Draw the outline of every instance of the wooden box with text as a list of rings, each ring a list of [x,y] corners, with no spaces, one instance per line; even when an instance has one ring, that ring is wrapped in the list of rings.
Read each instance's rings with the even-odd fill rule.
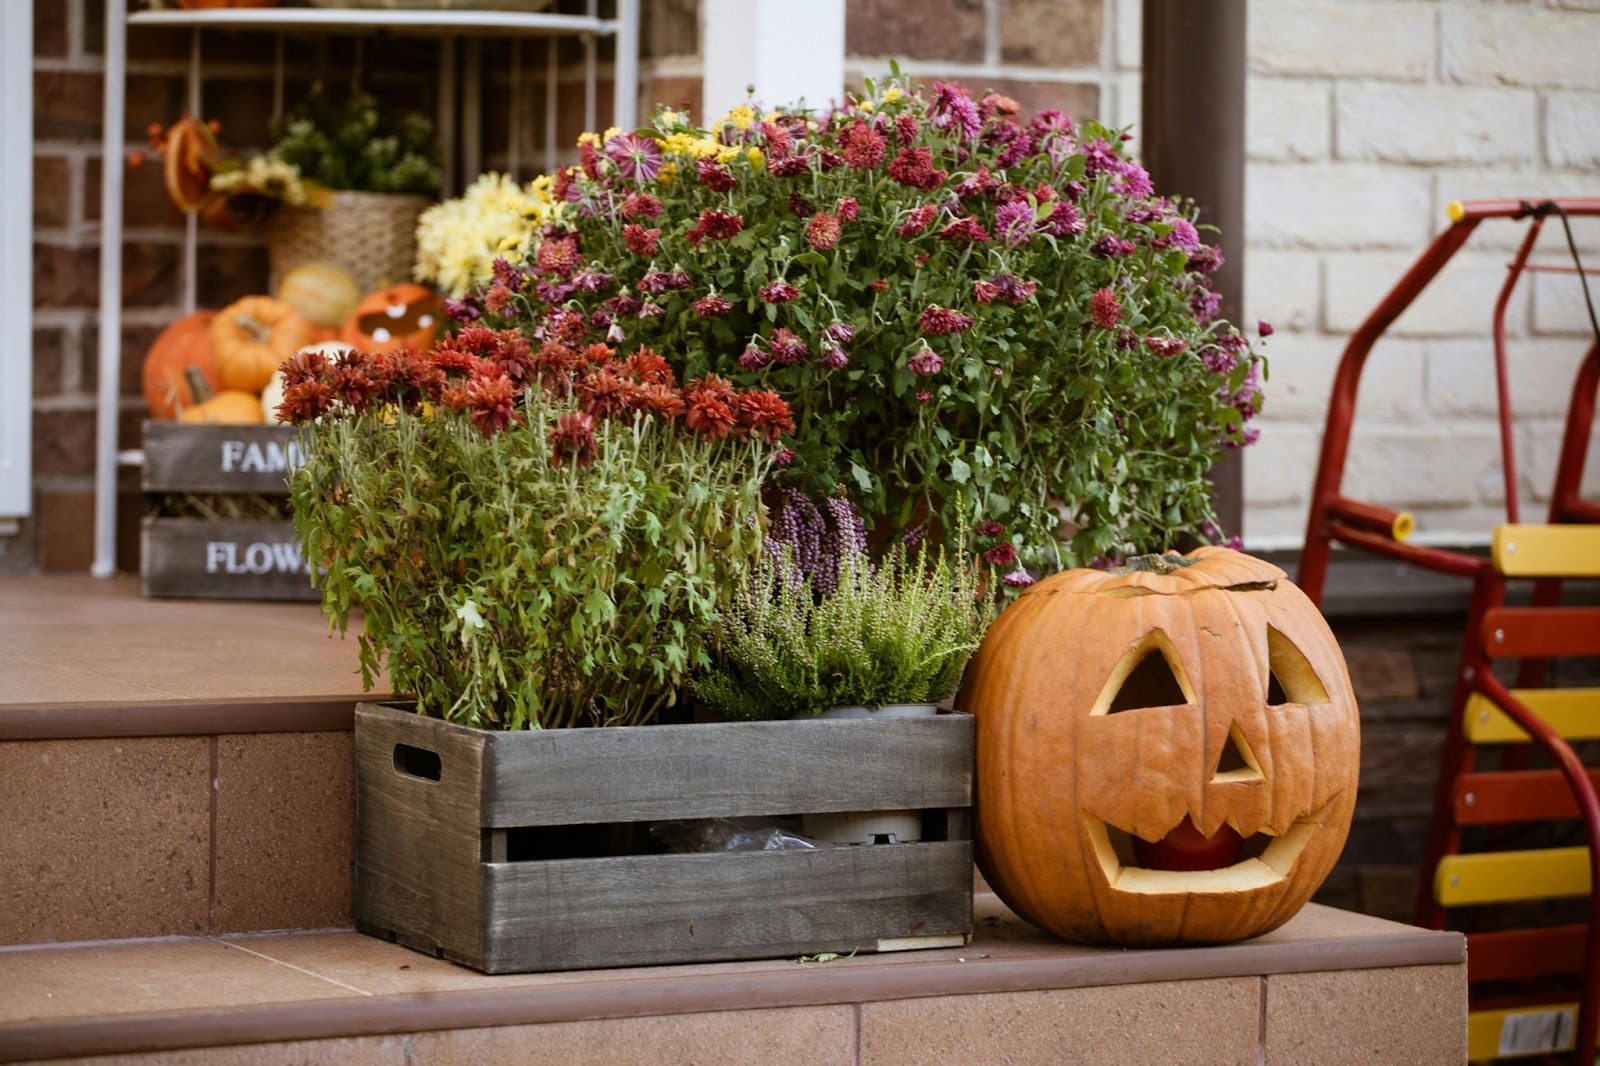
[[[475,729],[416,714],[403,705],[367,703],[356,708],[357,852],[355,917],[358,929],[491,973],[566,970],[958,946],[972,931],[974,724],[967,714],[887,719],[765,721],[502,732]],[[921,841],[774,850],[669,851],[661,842],[661,823],[915,809],[923,816]]]
[[[224,518],[191,516],[195,509],[228,511],[227,504],[266,499],[287,501],[287,475],[300,464],[297,431],[287,426],[241,425],[195,425],[164,421],[147,421],[144,428],[144,463],[142,484],[147,500],[187,502],[188,508],[161,508],[145,521],[142,539],[141,572],[143,593],[149,597],[319,601],[321,593],[311,586],[309,565],[304,559],[292,524],[287,517]],[[176,509],[191,515],[178,518],[163,511]]]

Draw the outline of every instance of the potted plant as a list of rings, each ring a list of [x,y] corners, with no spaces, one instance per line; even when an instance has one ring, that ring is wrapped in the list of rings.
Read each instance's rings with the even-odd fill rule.
[[[425,353],[303,352],[285,365],[284,418],[300,427],[304,463],[291,479],[296,523],[332,623],[342,630],[359,607],[361,661],[369,687],[380,664],[415,706],[360,705],[355,729],[358,811],[356,922],[363,928],[494,973],[957,944],[970,932],[972,725],[968,719],[888,736],[874,721],[651,724],[696,669],[705,669],[721,603],[761,556],[761,486],[781,436],[794,428],[786,404],[770,391],[737,389],[711,374],[680,385],[661,356],[545,337],[536,346],[520,334],[468,328]],[[947,832],[892,860],[852,861],[842,850],[662,855],[641,830],[653,822],[916,805],[946,809]],[[834,753],[835,765],[817,768],[818,752]]]
[[[901,542],[876,563],[869,557],[864,524],[848,501],[836,497],[826,501],[827,514],[792,488],[787,494],[779,528],[767,539],[767,551],[721,618],[715,664],[696,681],[696,694],[713,712],[730,719],[886,719],[931,717],[956,690],[965,661],[976,650],[993,615],[993,598],[984,592],[978,561],[920,541],[914,548]],[[903,843],[922,839],[922,811],[912,810],[813,813],[803,820],[807,836],[840,844]]]
[[[1206,473],[1219,452],[1252,442],[1263,361],[1249,338],[1215,317],[1219,298],[1208,282],[1222,255],[1203,242],[1193,204],[1157,195],[1145,170],[1127,154],[1126,133],[1049,110],[1028,118],[1010,98],[938,82],[922,92],[898,76],[874,82],[829,112],[740,106],[702,126],[681,111],[660,110],[642,129],[583,135],[579,162],[528,190],[544,205],[528,219],[529,239],[450,310],[462,320],[537,329],[564,323],[623,346],[652,345],[688,375],[715,371],[742,385],[772,387],[791,402],[799,427],[783,480],[815,495],[852,492],[878,538],[891,539],[920,526],[946,534],[962,519],[997,523],[1022,565],[1048,569],[1165,547],[1181,535],[1214,531]]]

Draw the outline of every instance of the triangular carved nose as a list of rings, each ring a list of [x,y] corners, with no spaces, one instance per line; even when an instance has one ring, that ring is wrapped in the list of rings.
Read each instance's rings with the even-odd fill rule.
[[[1264,779],[1257,761],[1236,723],[1231,726],[1221,751],[1217,765],[1211,778],[1212,782],[1226,782],[1259,781]]]

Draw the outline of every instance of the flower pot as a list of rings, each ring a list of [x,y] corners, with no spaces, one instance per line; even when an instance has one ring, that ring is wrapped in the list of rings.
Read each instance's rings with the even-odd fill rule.
[[[355,714],[358,822],[355,914],[358,928],[490,973],[548,971],[960,945],[971,932],[971,846],[970,837],[974,722],[965,713],[929,716],[912,721],[808,720],[505,732],[484,731],[421,716],[393,705],[361,704]],[[840,809],[920,808],[940,833],[901,847],[664,854],[646,845],[650,823],[666,820],[806,814]]]
[[[904,844],[922,840],[923,822],[921,810],[906,809],[889,811],[809,813],[803,818],[804,834],[812,839],[842,845]],[[831,708],[818,715],[819,719],[842,720],[918,718],[937,715],[939,709],[933,704],[891,704],[875,709],[857,706]]]

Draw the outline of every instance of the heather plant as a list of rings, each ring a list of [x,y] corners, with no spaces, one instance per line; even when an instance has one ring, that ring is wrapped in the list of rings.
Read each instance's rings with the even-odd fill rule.
[[[1263,360],[1243,334],[1215,317],[1219,298],[1208,285],[1222,255],[1202,242],[1193,205],[1154,194],[1148,174],[1126,154],[1125,133],[1049,111],[1025,119],[1013,100],[937,82],[924,94],[897,77],[874,84],[833,111],[769,110],[743,104],[702,129],[681,112],[661,109],[644,129],[584,135],[579,162],[537,187],[550,209],[488,284],[449,304],[457,319],[657,347],[686,375],[716,372],[744,385],[771,388],[789,400],[798,426],[781,482],[825,499],[848,489],[870,520],[874,541],[888,542],[920,528],[951,545],[949,530],[989,523],[991,548],[1029,565],[1054,566],[1168,547],[1181,535],[1213,528],[1206,473],[1220,451],[1252,442]]]
[[[671,704],[691,672],[710,663],[706,645],[722,602],[759,555],[761,483],[778,437],[792,427],[786,405],[769,391],[739,390],[711,375],[678,386],[664,359],[643,350],[623,359],[603,344],[577,349],[550,337],[535,352],[522,336],[470,328],[426,354],[302,353],[287,363],[282,417],[303,427],[304,465],[290,481],[297,532],[319,569],[324,611],[342,632],[355,608],[361,609],[360,659],[367,686],[385,662],[395,690],[416,695],[422,712],[476,727],[511,729],[640,724]]]
[[[826,518],[815,509],[768,537],[766,553],[722,615],[714,670],[699,676],[694,689],[704,704],[729,718],[747,719],[808,717],[832,707],[935,703],[955,693],[965,661],[977,648],[993,614],[992,599],[982,594],[978,562],[922,541],[914,548],[899,543],[877,564],[868,556],[859,518],[848,505],[830,500]]]

